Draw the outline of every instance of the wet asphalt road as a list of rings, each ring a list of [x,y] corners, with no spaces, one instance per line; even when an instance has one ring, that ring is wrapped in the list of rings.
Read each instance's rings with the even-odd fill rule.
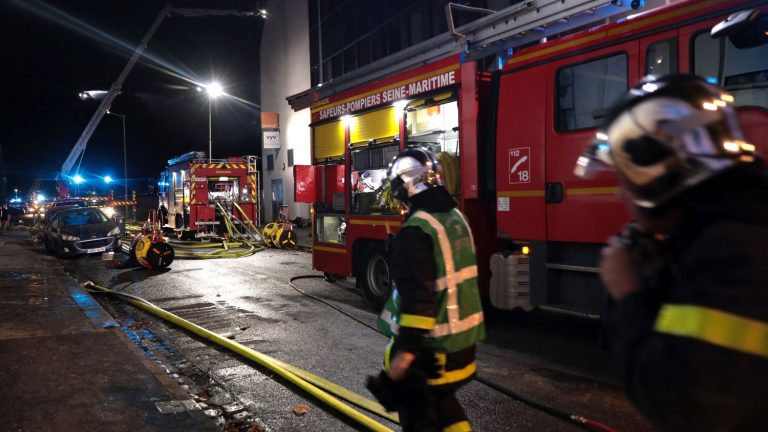
[[[176,260],[167,272],[150,273],[141,268],[110,270],[96,257],[59,261],[76,277],[141,297],[207,329],[227,336],[256,350],[293,364],[371,398],[364,386],[365,377],[379,371],[385,338],[326,305],[302,295],[289,286],[289,278],[300,275],[319,274],[311,269],[311,255],[303,252],[267,250],[246,258],[211,260]],[[595,321],[543,312],[521,313],[486,312],[489,338],[478,350],[479,376],[531,400],[599,421],[621,431],[643,431],[651,428],[628,403],[612,374],[609,353],[598,348],[599,327]],[[173,357],[175,364],[191,365],[198,374],[203,371],[251,414],[263,429],[279,431],[329,431],[356,430],[355,426],[330,413],[323,405],[252,364],[116,300],[99,296],[99,301],[120,320],[141,321],[157,336]],[[471,382],[458,395],[477,431],[568,431],[581,429],[503,394],[479,382]],[[332,302],[357,318],[374,325],[377,314],[354,287],[354,279],[331,284],[319,279],[305,279],[295,282],[305,291]],[[301,416],[294,414],[294,407],[301,404],[309,406],[309,413]]]

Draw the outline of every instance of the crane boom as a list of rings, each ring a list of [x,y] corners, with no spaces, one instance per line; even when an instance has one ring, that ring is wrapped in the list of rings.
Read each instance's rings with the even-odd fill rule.
[[[63,175],[69,175],[78,159],[82,157],[88,142],[103,117],[120,91],[125,80],[138,60],[140,58],[147,46],[149,41],[171,9],[171,3],[166,3],[159,13],[148,31],[135,50],[133,54],[119,76],[111,86],[107,94],[91,118],[85,129],[66,159],[57,178]]]
[[[60,171],[56,177],[60,195],[68,195],[68,189],[65,183],[58,180],[63,176],[70,175],[76,162],[81,160],[89,140],[96,128],[116,97],[120,93],[123,83],[148,45],[149,41],[165,18],[169,16],[187,17],[218,16],[266,17],[266,10],[243,11],[216,9],[173,8],[171,3],[166,3],[160,11],[149,29],[137,47],[126,65],[116,80],[111,86],[109,90],[90,120],[80,137],[64,162]],[[40,184],[37,180],[34,189]]]

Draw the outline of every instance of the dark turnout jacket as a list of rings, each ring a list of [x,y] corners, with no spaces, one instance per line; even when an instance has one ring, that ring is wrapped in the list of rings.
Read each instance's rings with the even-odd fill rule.
[[[745,180],[740,174],[730,174],[710,185],[703,185],[688,198],[690,202],[680,223],[659,246],[657,252],[667,264],[651,287],[623,298],[613,310],[614,332],[614,348],[632,400],[659,429],[673,431],[748,431],[768,429],[768,182],[758,177]]]

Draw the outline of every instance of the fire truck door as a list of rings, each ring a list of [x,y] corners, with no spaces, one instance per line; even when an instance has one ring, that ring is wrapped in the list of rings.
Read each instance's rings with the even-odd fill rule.
[[[548,82],[547,100],[554,105],[547,113],[546,142],[546,181],[545,190],[547,230],[547,241],[600,243],[616,233],[627,218],[624,205],[618,200],[616,178],[608,171],[591,180],[578,179],[573,173],[575,162],[586,146],[594,139],[595,133],[611,107],[619,98],[624,96],[629,86],[638,80],[638,41],[634,40],[550,63],[548,67]]]
[[[518,71],[513,71],[502,76],[500,80],[497,125],[496,183],[497,187],[497,236],[525,240],[544,240],[546,231],[545,204],[544,198],[545,174],[545,115],[548,105],[545,98],[546,78],[541,67]]]

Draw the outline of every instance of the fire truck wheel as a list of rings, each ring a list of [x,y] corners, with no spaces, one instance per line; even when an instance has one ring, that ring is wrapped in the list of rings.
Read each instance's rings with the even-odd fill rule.
[[[364,251],[362,264],[358,266],[358,273],[356,276],[356,283],[371,304],[378,308],[382,307],[390,294],[391,288],[391,282],[390,273],[383,245],[373,244],[367,247]]]

